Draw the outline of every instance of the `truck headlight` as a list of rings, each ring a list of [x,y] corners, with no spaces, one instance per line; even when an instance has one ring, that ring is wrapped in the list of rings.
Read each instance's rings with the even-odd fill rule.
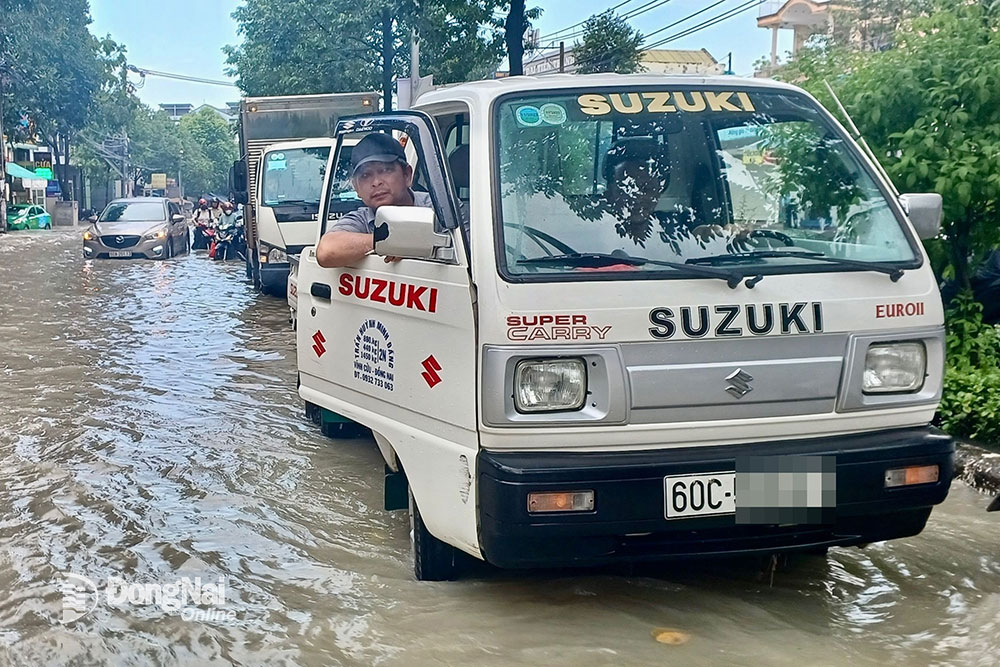
[[[288,260],[286,252],[280,248],[271,248],[267,254],[267,263],[275,264],[276,263],[287,263]]]
[[[880,393],[901,393],[918,391],[922,388],[926,373],[926,352],[924,344],[920,342],[904,342],[872,345],[867,350],[863,380],[863,392],[867,394]]]
[[[586,400],[587,383],[586,368],[583,359],[551,359],[547,360],[526,360],[518,362],[514,372],[514,397],[516,410],[523,413],[552,411],[568,411],[580,409]]]

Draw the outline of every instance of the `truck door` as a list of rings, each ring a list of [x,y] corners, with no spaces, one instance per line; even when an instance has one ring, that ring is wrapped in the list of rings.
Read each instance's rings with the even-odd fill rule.
[[[325,269],[318,265],[313,247],[301,254],[298,278],[298,316],[297,349],[302,398],[371,427],[376,434],[389,441],[403,467],[429,530],[438,538],[455,543],[475,544],[474,510],[467,512],[472,521],[445,520],[449,509],[454,515],[456,499],[464,494],[463,504],[469,501],[470,470],[478,445],[476,403],[477,356],[473,290],[460,211],[448,173],[440,139],[432,119],[419,112],[401,112],[382,116],[342,120],[338,125],[335,165],[328,176],[318,241],[338,216],[337,204],[354,195],[346,149],[369,132],[389,132],[403,143],[414,171],[413,190],[431,194],[438,232],[450,234],[455,252],[450,260],[403,259],[391,264],[372,254],[349,268]]]

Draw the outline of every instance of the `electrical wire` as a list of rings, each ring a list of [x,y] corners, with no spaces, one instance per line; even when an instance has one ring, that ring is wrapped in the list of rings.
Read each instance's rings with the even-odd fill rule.
[[[744,3],[695,25],[653,43],[643,46],[643,50],[649,50],[690,35],[715,25],[760,5],[765,0],[750,0]],[[684,22],[726,1],[720,0],[712,4],[650,34],[655,34]],[[579,61],[574,62],[572,66],[575,71],[582,65],[593,63],[606,58],[617,50],[613,49],[603,54]],[[544,74],[556,71],[558,67],[553,67],[538,74]],[[644,40],[649,36],[645,35]]]
[[[558,35],[578,26],[583,25],[590,18],[588,18],[569,26],[545,35],[539,38],[539,43],[543,40],[547,40],[553,36]],[[614,11],[625,5],[636,0],[624,0],[624,1],[604,11]]]
[[[749,0],[749,1],[728,11],[685,30],[674,34],[647,46],[644,48],[651,49],[672,42],[713,26],[756,7],[763,3],[765,0]]]
[[[128,66],[129,71],[139,74],[141,78],[149,75],[191,82],[230,87],[237,88],[236,84],[231,82],[204,78],[165,72],[152,70],[146,68],[142,68],[132,65]]]

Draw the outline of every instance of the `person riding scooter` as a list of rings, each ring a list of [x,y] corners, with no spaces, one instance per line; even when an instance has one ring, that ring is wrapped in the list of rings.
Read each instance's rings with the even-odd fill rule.
[[[198,207],[193,214],[192,219],[194,225],[192,249],[204,249],[208,248],[210,240],[207,230],[215,226],[215,218],[209,206],[208,202],[204,197],[198,200]]]

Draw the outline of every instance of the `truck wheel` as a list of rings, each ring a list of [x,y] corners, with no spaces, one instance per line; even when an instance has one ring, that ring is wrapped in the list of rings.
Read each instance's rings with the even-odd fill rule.
[[[321,432],[329,438],[340,439],[352,439],[361,436],[363,426],[350,422],[335,422],[327,421],[321,423]]]
[[[411,491],[409,496],[410,535],[414,565],[415,578],[420,581],[449,581],[454,579],[456,575],[456,552],[455,548],[437,539],[428,532],[422,520]]]

